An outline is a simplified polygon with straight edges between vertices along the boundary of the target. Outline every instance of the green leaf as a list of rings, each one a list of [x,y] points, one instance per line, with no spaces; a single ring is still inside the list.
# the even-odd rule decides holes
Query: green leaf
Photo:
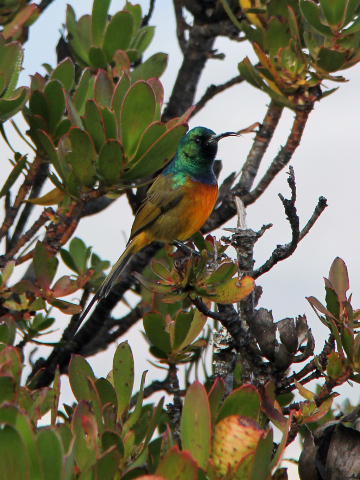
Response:
[[[159,78],[164,72],[167,66],[168,59],[168,55],[160,52],[153,55],[148,59],[144,62],[139,65],[131,72],[131,78],[132,84],[141,79],[146,81],[147,80],[154,77]]]
[[[134,20],[131,13],[122,11],[123,12],[117,12],[112,18],[107,26],[104,37],[103,44],[103,49],[107,57],[108,62],[111,61],[116,50],[121,50],[126,51],[130,46],[134,31]]]
[[[145,332],[151,343],[164,352],[168,355],[170,355],[172,351],[171,341],[169,333],[165,330],[166,326],[165,321],[161,315],[156,312],[149,312],[144,315],[143,319],[143,323]]]
[[[142,12],[141,7],[138,3],[134,5],[129,2],[126,2],[124,9],[124,10],[128,11],[132,14],[134,21],[134,32],[138,31],[141,25],[142,19]]]
[[[268,478],[268,477],[271,472],[271,459],[273,444],[272,430],[270,430],[260,437],[255,454],[252,466],[251,475],[248,480],[256,480]]]
[[[144,392],[144,384],[147,371],[144,371],[142,375],[140,387],[138,396],[135,408],[133,412],[131,414],[129,419],[127,423],[128,424],[130,428],[134,425],[135,425],[138,420],[140,417],[141,412],[142,408],[142,404]]]
[[[224,381],[220,377],[216,377],[214,382],[210,391],[208,395],[208,398],[210,410],[211,425],[215,424],[216,417],[222,401],[224,396],[225,386]]]
[[[103,119],[105,131],[105,135],[107,140],[112,139],[116,139],[117,137],[117,128],[115,115],[113,111],[112,111],[107,107],[101,107],[100,105],[100,111]]]
[[[87,377],[88,377],[95,382],[95,377],[92,369],[88,362],[81,356],[77,355],[73,355],[70,362],[69,367],[69,379],[71,388],[76,399],[80,402],[80,400],[85,400],[90,401],[91,397],[90,390],[88,384]]]
[[[37,446],[39,451],[44,480],[62,480],[62,473],[63,451],[61,441],[55,431],[49,428],[42,428],[37,435],[36,440]]]
[[[139,81],[133,85],[127,93],[124,99],[121,112],[121,140],[126,156],[131,157],[135,152],[141,137],[143,133],[150,124],[154,116],[155,110],[155,98],[154,93],[150,85],[143,81]]]
[[[341,27],[345,18],[346,11],[348,4],[348,0],[338,0],[334,1],[330,0],[320,0],[321,9],[324,15],[326,20],[334,29],[339,30]]]
[[[114,432],[107,430],[102,435],[102,439],[101,437],[103,450],[105,451],[114,446],[116,446],[116,449],[121,457],[123,458],[124,454],[124,446],[121,437],[115,432]]]
[[[76,54],[84,63],[88,64],[89,62],[88,54],[81,41],[79,33],[76,27],[76,20],[75,13],[73,9],[70,5],[67,5],[66,18],[66,26],[69,33],[69,43],[71,47],[72,47]]]
[[[9,99],[3,99],[5,98],[0,99],[0,121],[4,122],[17,113],[21,110],[27,101],[29,96],[30,90],[26,87],[20,87],[14,91]]]
[[[117,84],[113,95],[111,107],[115,114],[117,123],[118,131],[118,138],[122,137],[121,136],[120,131],[120,121],[121,109],[125,96],[128,91],[130,87],[130,80],[129,76],[125,73],[123,73]]]
[[[141,56],[148,47],[150,44],[153,38],[155,32],[155,28],[151,26],[147,26],[142,28],[138,31],[138,32],[133,42],[132,48],[133,47],[136,51],[137,49],[137,57],[140,58]]]
[[[260,396],[254,386],[246,384],[230,393],[226,398],[219,411],[216,421],[217,423],[224,418],[233,415],[237,415],[249,417],[258,420],[260,409]]]
[[[84,128],[81,120],[79,112],[77,111],[72,99],[70,95],[66,90],[63,90],[65,95],[66,106],[69,118],[70,118],[72,125],[81,129],[83,129]]]
[[[81,116],[84,112],[85,102],[87,98],[91,74],[91,68],[85,68],[82,74],[74,95],[73,101],[75,108]]]
[[[222,283],[226,280],[233,277],[237,271],[238,269],[238,265],[230,260],[221,264],[206,280],[207,284],[212,285],[216,285]]]
[[[188,128],[187,123],[180,123],[168,130],[160,137],[156,141],[144,154],[133,167],[122,175],[122,179],[127,180],[132,180],[145,177],[150,174],[155,172],[164,166],[169,161],[170,161],[175,154],[180,138],[185,134]]]
[[[94,164],[96,159],[96,154],[93,142],[87,133],[75,127],[72,127],[69,132],[69,138],[71,142],[71,150],[67,155],[68,161],[72,167],[72,170],[76,179],[83,185],[87,187],[92,187],[96,181]]]
[[[119,179],[122,172],[124,168],[124,154],[122,146],[117,140],[107,140],[102,147],[100,151],[98,160],[99,170],[100,175],[104,178],[105,181],[111,185],[115,184]]]
[[[118,472],[118,467],[120,458],[119,454],[116,450],[112,450],[105,453],[99,458],[97,460],[94,468],[95,474],[95,478],[103,480],[113,480]]]
[[[106,57],[102,49],[98,47],[91,47],[89,51],[89,61],[92,67],[96,69],[106,69],[107,64]]]
[[[58,65],[52,73],[49,80],[58,80],[62,84],[66,91],[70,91],[72,87],[74,82],[75,72],[75,68],[73,63],[70,58],[66,58],[60,63]]]
[[[169,480],[194,480],[201,478],[197,476],[198,470],[198,466],[190,452],[186,451],[180,451],[178,446],[176,444],[165,456],[162,460],[156,471],[156,475],[155,478],[163,478]]]
[[[105,71],[100,69],[97,75],[95,80],[94,93],[94,99],[96,103],[104,107],[110,107],[112,102],[113,90],[113,81]]]
[[[173,351],[178,351],[180,346],[185,347],[188,345],[182,345],[187,336],[191,327],[192,322],[194,317],[194,308],[189,311],[185,311],[181,310],[177,313],[175,320],[174,328],[173,347]]]
[[[109,403],[113,405],[117,406],[117,399],[116,394],[114,388],[108,380],[104,378],[100,378],[95,381],[95,385],[99,395],[101,404],[103,406]]]
[[[38,241],[34,250],[33,262],[33,266],[36,277],[40,285],[45,291],[49,290],[50,286],[50,282],[48,254],[44,245],[42,242]]]
[[[0,48],[0,74],[4,75],[6,82],[6,86],[7,90],[3,98],[9,98],[13,92],[15,88],[21,67],[23,55],[23,51],[20,42],[12,42],[5,45]]]
[[[99,109],[97,104],[91,99],[86,100],[85,113],[86,130],[89,134],[94,144],[96,151],[99,152],[105,141],[105,131],[102,117]]]
[[[350,363],[353,363],[354,359],[354,338],[353,334],[349,328],[345,326],[343,326],[340,331],[341,336],[341,340],[343,348]]]
[[[13,378],[3,375],[1,376],[0,377],[0,405],[4,403],[5,401],[9,402],[13,402],[15,398],[16,393],[16,384]]]
[[[122,342],[117,348],[113,360],[113,371],[114,385],[117,397],[118,405],[118,410],[117,417],[119,421],[129,407],[133,387],[134,377],[134,365],[132,353],[128,342]]]
[[[127,164],[128,168],[137,163],[141,157],[145,154],[160,137],[165,134],[166,130],[166,124],[159,122],[154,122],[146,129],[142,135],[140,140],[136,151],[131,159]]]
[[[57,155],[54,145],[51,139],[47,134],[47,133],[43,131],[38,131],[38,135],[43,147],[49,158],[50,163],[53,165],[56,171],[61,178],[65,184],[69,172],[69,168],[67,164]]]
[[[94,42],[96,46],[100,47],[102,46],[104,34],[107,22],[108,12],[109,7],[112,0],[94,0],[93,4],[92,13],[92,30]]]
[[[50,112],[49,127],[51,133],[54,134],[56,131],[57,127],[61,120],[64,113],[65,107],[65,100],[61,84],[58,80],[52,80],[46,84],[44,91],[45,96],[47,100]]]
[[[302,14],[305,18],[316,31],[322,35],[332,38],[334,34],[329,26],[325,25],[320,19],[320,10],[318,6],[313,1],[309,0],[300,0],[300,9]]]
[[[205,388],[200,382],[196,381],[188,388],[185,398],[181,419],[181,427],[182,449],[191,452],[193,457],[197,462],[200,468],[205,469],[210,455],[210,442],[211,438],[210,423],[210,408]]]
[[[5,182],[0,192],[0,198],[7,194],[25,167],[27,161],[27,157],[28,156],[24,155],[18,161],[11,172],[9,176]]]
[[[5,425],[0,430],[0,467],[1,475],[4,480],[19,479],[26,478],[26,472],[29,472],[29,467],[27,457],[27,453],[21,438],[17,430],[13,426]]]
[[[347,56],[347,51],[341,52],[336,50],[330,49],[323,47],[321,47],[318,52],[318,57],[316,61],[316,66],[320,68],[326,72],[335,72],[342,69],[340,68],[343,66]]]
[[[50,110],[48,102],[44,92],[38,90],[32,91],[29,101],[29,107],[33,115],[37,115],[41,117],[46,123],[49,127],[50,121]]]

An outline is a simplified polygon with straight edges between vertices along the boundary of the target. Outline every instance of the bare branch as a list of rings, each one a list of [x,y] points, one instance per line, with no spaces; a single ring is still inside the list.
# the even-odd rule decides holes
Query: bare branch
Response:
[[[327,200],[326,198],[321,196],[316,207],[312,216],[307,223],[300,233],[300,237],[299,241],[300,241],[305,237],[317,220],[327,206]]]
[[[303,132],[305,128],[309,115],[313,108],[312,104],[296,111],[296,113],[292,129],[285,146],[281,148],[278,154],[273,161],[267,171],[254,190],[242,197],[242,199],[245,205],[249,205],[255,202],[260,197],[276,176],[289,162],[297,147],[299,146]]]
[[[31,188],[35,179],[38,169],[39,169],[43,159],[39,156],[36,156],[34,160],[29,169],[24,181],[19,190],[14,202],[13,206],[9,208],[0,230],[0,241],[6,235],[10,227],[12,226],[20,208],[24,200]]]
[[[218,94],[226,90],[234,85],[239,84],[243,82],[243,76],[239,75],[220,85],[210,85],[206,90],[204,94],[201,98],[197,103],[193,112],[191,113],[190,118],[197,114],[202,108],[204,108],[207,103]]]
[[[141,23],[141,27],[143,27],[147,26],[152,16],[154,10],[155,4],[155,0],[150,0],[149,8],[148,12],[143,18]]]
[[[174,9],[176,22],[176,30],[178,41],[180,48],[184,55],[187,46],[187,42],[185,38],[185,30],[184,26],[185,24],[185,20],[183,16],[183,9],[182,0],[173,0]]]
[[[288,181],[292,193],[290,200],[285,199],[280,193],[279,196],[284,206],[285,212],[290,223],[292,234],[292,241],[288,244],[283,246],[279,245],[277,247],[273,252],[270,258],[258,269],[254,271],[251,276],[255,279],[267,272],[277,263],[287,258],[292,255],[298,245],[300,236],[299,223],[299,218],[297,214],[295,205],[296,197],[296,189],[294,173],[291,166]]]

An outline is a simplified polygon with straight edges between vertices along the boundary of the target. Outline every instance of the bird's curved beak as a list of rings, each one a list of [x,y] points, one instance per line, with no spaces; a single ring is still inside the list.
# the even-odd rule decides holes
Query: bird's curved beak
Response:
[[[212,142],[217,142],[223,138],[231,136],[237,136],[239,135],[235,132],[227,132],[216,135],[213,135],[210,140]]]

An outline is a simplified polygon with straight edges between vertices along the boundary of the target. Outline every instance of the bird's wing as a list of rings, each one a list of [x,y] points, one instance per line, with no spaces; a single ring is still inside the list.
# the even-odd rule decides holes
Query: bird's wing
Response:
[[[129,242],[137,235],[143,231],[148,227],[160,216],[178,204],[184,195],[183,187],[182,186],[171,188],[170,179],[160,175],[155,181],[148,191],[146,196],[136,215],[132,228]]]

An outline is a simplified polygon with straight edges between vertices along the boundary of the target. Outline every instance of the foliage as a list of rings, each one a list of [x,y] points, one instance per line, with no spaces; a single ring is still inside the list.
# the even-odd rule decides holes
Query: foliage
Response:
[[[134,212],[141,205],[147,186],[175,153],[180,138],[186,133],[188,118],[202,106],[192,106],[197,83],[183,85],[177,80],[169,104],[177,98],[179,116],[169,115],[169,105],[165,108],[163,87],[159,79],[167,66],[167,55],[161,52],[145,58],[155,30],[139,6],[126,2],[122,10],[109,17],[110,0],[94,0],[92,13],[77,19],[70,4],[66,12],[66,36],[58,44],[67,47],[55,67],[45,64],[46,74],[32,74],[30,88],[17,86],[29,30],[46,7],[21,0],[5,0],[0,6],[0,132],[7,143],[6,128],[10,122],[35,153],[32,157],[13,150],[12,170],[0,189],[6,210],[0,236],[5,245],[0,261],[0,478],[54,479],[243,480],[287,479],[286,469],[279,466],[286,447],[300,433],[305,439],[299,472],[316,471],[314,449],[327,442],[341,449],[347,440],[346,428],[355,432],[359,414],[356,408],[335,416],[334,388],[349,381],[360,383],[360,310],[352,309],[347,270],[343,260],[336,258],[325,281],[325,306],[312,296],[307,299],[330,334],[321,353],[315,355],[315,342],[305,316],[274,321],[271,310],[256,309],[260,291],[254,280],[293,253],[301,237],[295,205],[295,180],[290,167],[291,200],[281,199],[294,236],[290,245],[279,246],[262,268],[254,271],[253,246],[268,226],[257,232],[242,227],[239,209],[239,228],[231,229],[232,237],[219,239],[197,233],[184,245],[158,247],[133,258],[117,292],[91,324],[68,346],[66,330],[61,341],[51,345],[42,340],[52,329],[56,310],[71,316],[69,327],[74,327],[91,294],[97,292],[110,265],[74,234],[83,216],[101,212],[115,199],[125,194]],[[221,185],[217,210],[222,220],[208,221],[206,232],[218,227],[235,214],[234,198],[242,196],[246,205],[256,200],[295,152],[313,104],[333,91],[322,92],[324,81],[344,82],[337,72],[353,66],[360,60],[360,5],[356,2],[272,1],[220,0],[213,9],[204,10],[202,2],[174,2],[189,9],[195,18],[193,28],[177,12],[179,44],[185,53],[183,28],[190,29],[191,45],[210,45],[205,58],[215,55],[208,40],[214,33],[251,42],[260,63],[253,66],[247,57],[239,63],[240,78],[271,96],[268,114],[255,138],[252,153],[241,171],[250,178],[265,151],[284,106],[297,112],[287,145],[281,149],[257,191],[240,179],[234,188],[235,173]],[[141,319],[153,366],[167,371],[166,379],[145,386],[145,371],[136,394],[134,388],[134,361],[130,347],[125,341],[116,348],[112,372],[98,380],[84,357],[107,347]],[[55,347],[48,359],[37,361],[27,382],[23,379],[24,347],[30,343]],[[121,320],[111,318],[111,310],[130,288],[140,302]],[[67,372],[76,402],[59,411],[60,375]],[[164,409],[164,398],[155,406],[144,399],[162,389],[174,398]],[[12,281],[14,267],[31,260],[28,272],[20,281]],[[21,112],[29,128],[23,134],[11,118]],[[176,371],[181,364],[185,369],[185,386],[181,390]],[[72,274],[56,278],[60,259]],[[213,367],[208,373],[204,358],[212,347]],[[324,382],[313,391],[304,386],[312,380],[321,378]],[[225,254],[230,243],[237,250],[237,262]],[[278,444],[273,443],[273,428],[280,430],[282,438]],[[24,232],[31,211],[37,214],[35,222]],[[50,189],[45,195],[40,192],[46,179]],[[300,371],[293,372],[294,365],[307,361]],[[295,403],[294,390],[303,398]],[[193,59],[195,48],[183,63]],[[50,425],[44,426],[49,413]],[[13,196],[17,180],[20,186]]]

